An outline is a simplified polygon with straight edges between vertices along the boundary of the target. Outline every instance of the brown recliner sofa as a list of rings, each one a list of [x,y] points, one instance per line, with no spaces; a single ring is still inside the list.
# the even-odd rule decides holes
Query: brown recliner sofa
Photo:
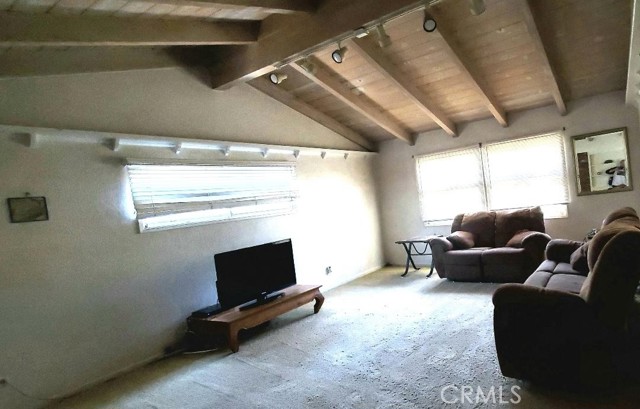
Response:
[[[628,207],[613,212],[604,220],[601,230],[587,243],[565,240],[551,240],[546,249],[546,259],[524,284],[504,284],[493,294],[494,312],[494,330],[497,355],[503,375],[539,383],[563,386],[592,387],[609,385],[616,380],[634,373],[640,365],[640,303],[636,294],[640,277],[640,221],[634,209]]]
[[[431,240],[432,258],[436,271],[440,277],[456,281],[513,282],[523,283],[544,258],[544,249],[550,238],[545,232],[543,213],[539,207],[507,211],[487,211],[457,215],[452,224],[451,230],[452,234],[446,237],[439,237]]]

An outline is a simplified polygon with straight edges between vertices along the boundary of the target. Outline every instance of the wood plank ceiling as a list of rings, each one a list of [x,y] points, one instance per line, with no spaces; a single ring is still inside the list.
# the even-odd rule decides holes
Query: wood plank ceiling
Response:
[[[501,126],[509,126],[509,113],[555,103],[559,114],[566,113],[566,101],[626,88],[632,9],[630,0],[485,0],[485,11],[477,16],[470,12],[470,0],[351,0],[194,0],[0,0],[0,76],[52,75],[79,72],[153,68],[180,65],[205,65],[211,75],[211,87],[222,90],[245,82],[356,143],[366,150],[376,150],[376,142],[396,138],[412,144],[418,133],[438,128],[456,137],[458,124],[493,117]],[[334,63],[330,55],[339,45],[347,48],[342,64]],[[426,17],[435,19],[438,28],[432,33],[422,29]],[[275,85],[266,79],[270,73],[285,74],[287,79]],[[366,37],[356,38],[356,30],[361,27]]]

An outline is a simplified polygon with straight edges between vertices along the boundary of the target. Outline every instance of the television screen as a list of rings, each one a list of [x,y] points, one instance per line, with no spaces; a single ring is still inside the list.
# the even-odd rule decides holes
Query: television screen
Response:
[[[217,254],[214,257],[217,276],[217,288],[219,302],[223,308],[228,309],[255,300],[259,303],[266,302],[270,294],[296,284],[296,277],[291,239],[279,241]]]

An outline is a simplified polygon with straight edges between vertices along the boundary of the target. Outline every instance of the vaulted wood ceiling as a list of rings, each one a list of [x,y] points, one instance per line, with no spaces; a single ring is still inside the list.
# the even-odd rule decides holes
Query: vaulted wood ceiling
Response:
[[[566,113],[568,100],[626,88],[632,13],[631,0],[487,0],[485,13],[472,15],[469,0],[434,0],[417,2],[410,0],[199,0],[0,0],[0,76],[48,75],[179,66],[206,66],[213,89],[225,89],[245,82],[369,150],[375,150],[378,141],[396,138],[412,144],[417,133],[438,128],[455,137],[460,123],[493,117],[501,126],[509,126],[509,113],[554,103],[560,115]],[[335,64],[330,57],[339,44],[347,49],[343,63]],[[422,28],[426,13],[438,23],[436,31],[429,33]],[[288,77],[278,85],[265,78],[273,71]],[[356,30],[360,28],[369,35],[356,39]],[[389,39],[377,33],[381,25]]]

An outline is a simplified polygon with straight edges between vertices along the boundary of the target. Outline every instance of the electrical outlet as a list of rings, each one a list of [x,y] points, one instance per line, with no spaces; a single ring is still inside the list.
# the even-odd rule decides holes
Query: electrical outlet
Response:
[[[325,272],[328,276],[328,274],[332,273],[332,268],[331,266],[327,266],[325,269]]]

